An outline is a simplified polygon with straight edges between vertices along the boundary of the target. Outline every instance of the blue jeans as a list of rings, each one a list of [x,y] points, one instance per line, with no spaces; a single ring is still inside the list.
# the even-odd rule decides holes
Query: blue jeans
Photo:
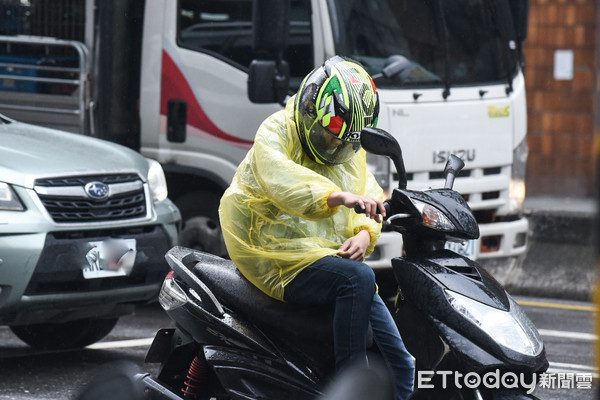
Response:
[[[360,362],[366,360],[366,346],[369,321],[373,331],[373,337],[394,377],[397,400],[406,399],[412,391],[414,376],[414,361],[406,349],[391,314],[376,291],[375,275],[372,269],[365,263],[328,255],[307,267],[285,287],[284,299],[288,302],[299,304],[335,304],[333,328],[336,365],[338,369],[352,362]]]

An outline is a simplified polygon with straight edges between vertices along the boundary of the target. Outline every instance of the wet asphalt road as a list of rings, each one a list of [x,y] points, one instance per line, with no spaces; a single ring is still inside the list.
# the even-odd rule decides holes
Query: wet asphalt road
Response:
[[[144,364],[143,360],[152,338],[158,328],[172,326],[171,322],[158,305],[140,307],[134,315],[123,317],[110,335],[97,344],[81,350],[64,352],[47,352],[37,351],[26,346],[5,327],[0,327],[0,399],[48,399],[72,399],[84,384],[100,374],[107,368],[124,361],[133,364],[141,371],[156,373],[156,365]],[[594,398],[594,389],[586,389],[588,377],[598,378],[593,365],[593,320],[595,316],[591,303],[579,302],[568,302],[549,299],[517,298],[539,330],[545,342],[550,366],[546,388],[541,387],[539,382],[534,394],[543,400],[585,400]],[[573,386],[570,388],[560,388],[560,386]]]

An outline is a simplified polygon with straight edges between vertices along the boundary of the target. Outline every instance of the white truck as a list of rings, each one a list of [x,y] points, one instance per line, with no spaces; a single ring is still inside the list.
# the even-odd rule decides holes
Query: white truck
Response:
[[[455,152],[467,165],[456,181],[456,189],[465,195],[480,224],[481,238],[459,249],[471,257],[481,259],[520,256],[526,249],[528,222],[520,213],[525,193],[524,176],[527,153],[527,114],[521,45],[527,34],[528,0],[126,0],[33,0],[16,4],[10,13],[13,23],[0,24],[0,112],[20,120],[62,128],[127,144],[161,163],[167,176],[169,194],[183,214],[182,244],[220,254],[225,251],[220,239],[217,211],[219,199],[253,141],[256,129],[265,117],[281,108],[284,100],[298,88],[301,80],[312,68],[337,53],[360,61],[376,80],[381,101],[379,127],[391,132],[402,145],[409,177],[408,188],[437,187],[448,155]],[[392,233],[384,232],[374,253],[367,262],[374,268],[388,268],[390,257],[400,252]],[[398,183],[394,168],[385,159],[374,157],[369,160],[381,185],[388,191]]]

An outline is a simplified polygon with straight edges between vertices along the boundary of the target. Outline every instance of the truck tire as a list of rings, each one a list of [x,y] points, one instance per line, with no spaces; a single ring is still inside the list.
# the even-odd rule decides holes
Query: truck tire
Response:
[[[213,220],[207,217],[195,217],[186,221],[185,225],[181,233],[180,242],[183,247],[187,247],[222,257],[227,257],[227,252],[220,226]]]
[[[9,327],[17,337],[29,345],[35,348],[49,350],[81,348],[96,342],[103,338],[113,329],[119,318],[98,319],[94,318],[87,318],[89,319],[76,320],[58,324],[50,323],[15,326]]]
[[[180,238],[180,245],[186,247],[223,257],[227,257],[227,252],[223,238],[218,215],[218,209],[220,202],[220,195],[211,191],[197,191],[187,194],[175,199],[175,203],[181,212],[183,221],[183,226]]]

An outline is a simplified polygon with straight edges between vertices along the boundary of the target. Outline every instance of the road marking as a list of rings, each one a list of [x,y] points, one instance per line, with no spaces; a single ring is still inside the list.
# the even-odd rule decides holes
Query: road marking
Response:
[[[572,310],[582,311],[597,312],[598,308],[594,306],[579,305],[573,304],[552,303],[548,302],[531,301],[521,300],[517,300],[517,303],[522,306],[541,307],[548,308],[552,308]]]
[[[576,364],[565,363],[553,362],[549,362],[550,366],[552,367],[570,369],[576,369],[590,371],[596,371],[596,368],[591,366]]]
[[[85,347],[88,349],[99,349],[120,348],[137,347],[150,346],[154,338],[146,338],[142,339],[136,339],[116,341],[106,342],[99,342]],[[538,329],[538,331],[542,336],[557,337],[589,341],[594,341],[598,340],[598,336],[593,334],[581,332],[575,332],[554,330],[542,329]]]
[[[86,349],[92,349],[96,350],[103,349],[122,348],[135,347],[139,347],[150,346],[154,338],[146,338],[144,339],[138,339],[126,340],[107,342],[100,342],[87,346],[86,345]]]
[[[136,339],[105,342],[98,342],[85,347],[85,349],[94,350],[100,350],[137,347],[149,347],[152,343],[154,338],[146,338],[142,339]],[[61,354],[67,352],[76,352],[82,350],[79,348],[64,350],[39,350],[28,347],[21,347],[15,349],[9,353],[3,354],[0,355],[0,359],[14,358],[30,356]]]
[[[594,379],[598,379],[600,376],[597,369],[595,367],[584,365],[563,363],[553,362],[549,362],[549,368],[547,373],[574,373],[591,374]]]
[[[548,373],[591,373],[594,379],[598,379],[600,377],[595,367],[585,365],[564,363],[554,362],[550,362],[549,365]],[[144,339],[137,339],[117,341],[107,342],[99,342],[88,346],[85,348],[97,350],[117,348],[138,347],[150,346],[154,338],[146,338]],[[572,337],[578,338],[582,337],[587,339],[596,335],[592,335],[583,333],[546,330],[545,330],[539,330],[542,335],[547,336],[556,336],[574,338]]]
[[[559,337],[573,339],[588,341],[594,341],[598,340],[598,336],[594,334],[581,332],[577,332],[563,331],[542,329],[538,329],[538,332],[543,336]]]

